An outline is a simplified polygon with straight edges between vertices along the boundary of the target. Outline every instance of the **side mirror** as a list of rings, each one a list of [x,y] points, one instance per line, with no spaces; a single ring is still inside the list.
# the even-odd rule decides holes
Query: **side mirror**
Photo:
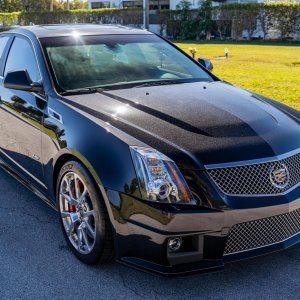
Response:
[[[213,65],[211,61],[207,59],[199,58],[198,59],[198,63],[199,63],[203,66],[208,70],[209,70],[211,73],[213,69]]]
[[[36,83],[32,82],[28,73],[26,70],[22,70],[18,71],[8,72],[4,79],[4,87],[6,88],[25,91],[39,93],[43,91],[43,87],[41,83]]]

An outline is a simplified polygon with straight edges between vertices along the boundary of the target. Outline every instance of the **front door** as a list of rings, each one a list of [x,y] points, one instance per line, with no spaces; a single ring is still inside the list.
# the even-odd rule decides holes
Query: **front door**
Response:
[[[43,116],[43,106],[44,102],[43,97],[34,93],[3,88],[3,79],[1,79],[0,86],[0,95],[1,99],[0,106],[0,154],[3,160],[14,168],[20,173],[38,185],[43,185],[43,171],[41,161],[41,131]],[[41,77],[36,58],[31,42],[27,38],[20,36],[16,36],[13,41],[7,59],[4,71],[4,77],[9,72],[23,70],[27,70],[30,77],[33,82],[41,81]]]

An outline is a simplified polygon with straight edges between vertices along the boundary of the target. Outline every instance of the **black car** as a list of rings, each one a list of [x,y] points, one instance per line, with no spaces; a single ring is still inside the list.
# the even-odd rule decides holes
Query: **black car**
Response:
[[[287,247],[300,241],[300,112],[264,97],[223,82],[167,40],[147,31],[111,25],[48,25],[15,28],[0,34],[0,97],[0,160],[3,167],[59,212],[62,228],[67,242],[76,256],[86,264],[105,263],[113,258],[126,265],[167,275],[185,274],[222,268],[226,262],[262,254]]]

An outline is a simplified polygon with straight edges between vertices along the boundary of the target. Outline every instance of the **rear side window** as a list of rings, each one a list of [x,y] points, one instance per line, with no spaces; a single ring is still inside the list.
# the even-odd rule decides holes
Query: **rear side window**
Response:
[[[16,37],[11,47],[7,60],[5,68],[5,76],[9,72],[24,70],[27,70],[30,77],[33,82],[38,82],[40,79],[40,75],[35,55],[33,49],[30,44],[26,39]]]
[[[0,59],[1,59],[6,45],[9,39],[9,37],[7,36],[4,36],[0,37]]]

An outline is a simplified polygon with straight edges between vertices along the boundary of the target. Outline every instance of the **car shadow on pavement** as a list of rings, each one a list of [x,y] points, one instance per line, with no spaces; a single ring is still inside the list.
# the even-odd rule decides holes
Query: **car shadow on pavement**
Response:
[[[300,297],[299,277],[300,269],[300,247],[296,245],[292,248],[265,256],[228,264],[223,271],[176,278],[164,278],[125,267],[115,263],[102,266],[87,266],[76,259],[70,251],[63,237],[56,212],[4,171],[0,170],[0,284],[1,298],[14,298],[31,299],[35,298],[80,299],[86,298],[93,299],[117,299],[123,298],[138,299],[143,298],[150,299],[173,298],[182,299],[190,298],[214,299],[225,298],[236,299],[271,298],[275,299],[289,297],[293,299]]]

